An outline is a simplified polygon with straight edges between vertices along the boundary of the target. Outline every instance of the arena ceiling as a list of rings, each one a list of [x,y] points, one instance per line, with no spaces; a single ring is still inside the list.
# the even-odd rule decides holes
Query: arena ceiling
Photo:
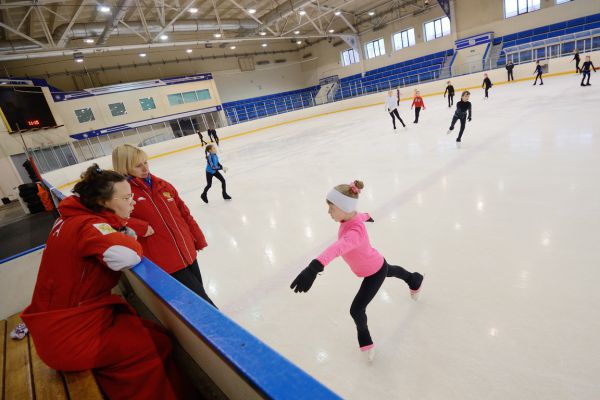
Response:
[[[305,46],[308,41],[345,34],[357,34],[365,30],[377,29],[408,14],[419,13],[432,6],[428,0],[204,0],[68,0],[0,0],[0,61],[56,57],[103,52],[144,49],[148,51],[176,46],[203,45],[225,47],[248,41],[285,41]]]

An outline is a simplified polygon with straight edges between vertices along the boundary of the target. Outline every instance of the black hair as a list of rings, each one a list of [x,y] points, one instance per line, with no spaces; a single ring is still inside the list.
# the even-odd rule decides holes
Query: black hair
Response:
[[[126,177],[118,172],[111,170],[103,170],[96,164],[94,164],[81,174],[81,180],[75,186],[72,191],[78,195],[80,200],[83,205],[93,211],[98,212],[106,210],[99,202],[109,200],[113,197],[114,191],[114,184],[118,182],[126,181]]]

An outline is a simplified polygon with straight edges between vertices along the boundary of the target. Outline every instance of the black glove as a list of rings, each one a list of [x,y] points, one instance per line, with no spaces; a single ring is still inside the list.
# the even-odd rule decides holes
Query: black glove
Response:
[[[308,292],[312,285],[318,273],[323,271],[324,267],[320,261],[313,259],[310,263],[295,279],[290,286],[296,293],[301,292]]]
[[[468,119],[469,123],[471,121],[471,117],[469,117]]]
[[[365,221],[366,222],[374,222],[374,219],[372,217],[368,217],[370,218]]]

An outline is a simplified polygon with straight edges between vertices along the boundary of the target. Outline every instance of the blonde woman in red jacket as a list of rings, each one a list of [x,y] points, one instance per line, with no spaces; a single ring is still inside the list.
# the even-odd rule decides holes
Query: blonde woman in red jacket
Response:
[[[165,330],[157,324],[139,318],[129,304],[110,292],[121,276],[122,271],[140,262],[142,248],[126,227],[128,217],[134,207],[130,186],[124,176],[114,171],[103,171],[95,164],[84,173],[73,190],[76,195],[65,198],[58,206],[60,217],[55,223],[48,238],[41,262],[31,304],[21,315],[29,330],[40,358],[53,369],[64,371],[92,370],[100,386],[109,399],[172,399],[183,398],[181,393],[184,389],[176,367],[170,356],[172,344]]]
[[[197,251],[201,250],[207,246],[204,235],[185,204],[179,196],[175,188],[168,182],[150,173],[148,163],[148,155],[142,150],[127,143],[114,149],[112,154],[113,168],[117,171],[127,176],[136,202],[136,206],[129,221],[129,225],[136,233],[144,251],[144,256],[159,266],[176,279],[212,305],[216,307],[205,291],[201,274],[197,261]]]

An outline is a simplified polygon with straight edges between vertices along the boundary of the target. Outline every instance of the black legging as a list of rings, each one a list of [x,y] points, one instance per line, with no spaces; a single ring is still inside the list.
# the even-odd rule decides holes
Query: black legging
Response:
[[[589,71],[582,71],[583,75],[581,83],[581,85],[585,86],[586,85],[590,85],[589,80],[590,82],[591,71],[587,70]],[[584,81],[586,78],[587,75],[587,82],[588,83],[584,84]]]
[[[538,72],[535,79],[534,84],[535,86],[537,83],[538,78],[540,79],[540,83],[543,84],[542,76],[542,72]]]
[[[206,175],[206,177],[207,183],[203,191],[203,195],[206,195],[209,189],[211,188],[212,184],[212,180],[213,176],[219,180],[221,181],[222,189],[222,194],[225,195],[226,193],[226,183],[225,178],[221,175],[219,171],[215,171],[215,173],[209,173],[207,170]]]
[[[397,109],[395,109],[389,113],[392,118],[393,122],[394,129],[396,129],[395,116],[402,124],[404,128],[405,124],[401,118]]]
[[[213,137],[218,147],[219,145],[219,139],[216,133],[217,132],[209,132],[209,138],[212,142],[213,141]]]
[[[207,294],[203,286],[202,276],[196,259],[194,262],[185,268],[175,272],[170,275],[190,289],[210,304],[216,308],[217,308]]]
[[[454,102],[453,101],[454,94],[448,94],[448,106],[450,107],[452,106]]]
[[[514,81],[513,72],[512,70],[508,70],[508,81],[512,81],[510,80]]]
[[[415,119],[414,123],[418,123],[420,111],[421,111],[421,107],[415,107]]]
[[[579,66],[580,62],[581,61],[576,59],[575,62],[576,60],[576,73],[582,72]]]
[[[365,277],[353,301],[350,309],[350,313],[356,325],[359,345],[362,348],[373,344],[368,328],[367,321],[366,309],[368,305],[376,295],[386,277],[395,277],[404,280],[410,287],[412,274],[400,266],[389,265],[385,260],[380,270],[371,276]]]
[[[466,123],[466,116],[460,117],[455,114],[452,119],[450,130],[453,130],[456,122],[460,120],[460,129],[459,134],[457,140],[459,143],[461,140],[461,138],[465,129]]]
[[[485,98],[488,98],[488,92],[490,88],[491,87],[485,86]]]

